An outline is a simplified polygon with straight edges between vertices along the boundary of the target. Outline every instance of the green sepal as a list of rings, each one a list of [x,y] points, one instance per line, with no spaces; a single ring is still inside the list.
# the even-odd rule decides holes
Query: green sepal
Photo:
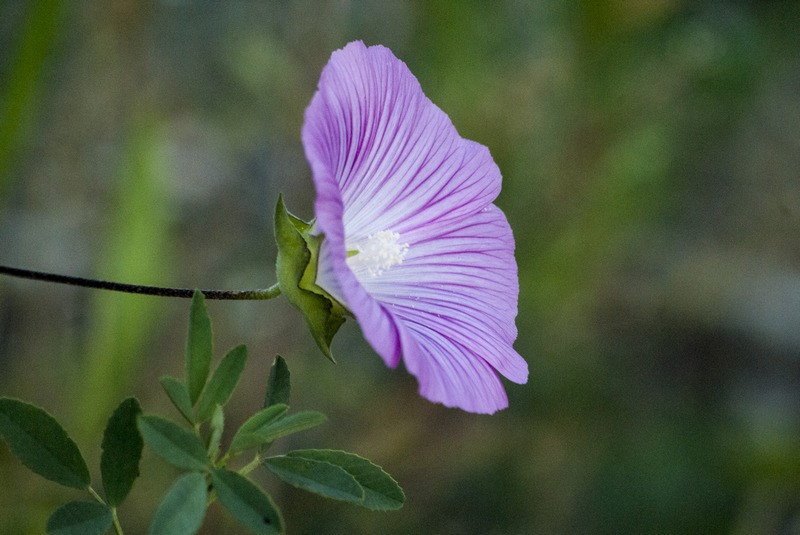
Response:
[[[284,359],[278,354],[275,359],[271,368],[268,380],[264,403],[264,407],[268,407],[278,404],[289,404],[291,388],[290,383],[290,373],[287,365]]]
[[[212,482],[218,498],[222,505],[244,526],[252,533],[260,535],[275,535],[283,533],[283,520],[279,511],[269,496],[247,478],[238,473],[222,469],[212,471]]]
[[[206,470],[210,465],[206,450],[197,435],[168,420],[153,415],[143,415],[138,417],[138,428],[145,443],[158,455],[167,462],[175,467],[190,470]]]
[[[220,362],[197,400],[196,421],[201,423],[211,418],[216,405],[224,406],[229,399],[243,371],[247,357],[247,348],[243,345],[239,345],[227,353]]]
[[[61,425],[47,412],[36,406],[19,400],[8,398],[0,398],[0,434],[8,444],[11,450],[20,461],[31,470],[45,478],[65,486],[80,489],[89,488],[90,477],[87,465],[74,441],[69,437]]]
[[[65,504],[54,511],[47,521],[46,532],[50,535],[102,535],[108,531],[113,522],[112,511],[106,506],[96,502],[73,501]]]
[[[401,509],[406,497],[397,482],[379,466],[364,458],[355,454],[338,450],[320,449],[304,449],[291,451],[286,454],[287,457],[300,458],[326,462],[339,467],[352,476],[363,489],[364,499],[358,504],[371,510],[384,511]]]
[[[148,532],[151,535],[192,535],[200,529],[206,512],[208,493],[206,479],[203,474],[196,472],[191,472],[180,477],[172,484],[162,499],[155,513]]]
[[[143,441],[137,427],[137,418],[141,413],[141,408],[137,399],[132,397],[123,401],[113,413],[105,429],[102,443],[101,468],[102,481],[108,504],[112,507],[116,507],[125,499],[139,474],[139,463],[142,455]]]
[[[186,386],[176,378],[168,376],[162,376],[159,381],[172,403],[181,414],[190,424],[194,425],[194,420],[192,412],[192,403]]]
[[[276,271],[281,290],[291,304],[297,308],[305,317],[313,338],[324,355],[334,362],[330,346],[334,336],[345,320],[346,309],[323,290],[316,285],[317,259],[322,236],[310,235],[311,225],[288,213],[281,197],[278,198],[275,214],[275,234],[278,250]]]
[[[185,361],[185,382],[192,405],[196,403],[206,382],[210,368],[213,348],[213,337],[211,321],[206,308],[204,296],[199,290],[195,290],[192,301],[187,339]]]

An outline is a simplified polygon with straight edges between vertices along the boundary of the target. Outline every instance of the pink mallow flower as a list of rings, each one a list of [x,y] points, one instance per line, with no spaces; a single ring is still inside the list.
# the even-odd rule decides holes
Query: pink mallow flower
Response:
[[[368,341],[390,368],[401,362],[418,380],[420,394],[431,401],[477,413],[492,413],[509,405],[499,374],[518,384],[527,382],[527,362],[511,347],[517,336],[515,321],[519,289],[512,232],[503,213],[492,203],[501,189],[501,175],[486,146],[461,138],[447,115],[425,96],[418,82],[405,64],[384,47],[354,42],[333,53],[305,115],[302,139],[317,193],[315,233],[325,235],[319,253],[316,283],[353,313]]]

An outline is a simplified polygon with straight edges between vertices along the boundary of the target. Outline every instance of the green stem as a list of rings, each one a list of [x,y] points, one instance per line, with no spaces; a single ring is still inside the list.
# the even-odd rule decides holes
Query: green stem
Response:
[[[0,265],[0,274],[20,278],[120,292],[165,297],[189,298],[193,296],[194,290],[189,288],[179,288],[148,286],[122,283],[29,270]],[[207,299],[224,300],[263,300],[275,298],[281,294],[280,287],[277,283],[268,288],[251,290],[200,290]]]
[[[112,514],[113,524],[115,531],[116,535],[124,535],[118,516],[116,506],[111,509]]]
[[[239,470],[238,469],[239,474],[243,475],[247,475],[261,464],[261,458],[257,452],[253,460]]]
[[[106,505],[105,501],[100,496],[93,488],[91,485],[87,487],[87,490],[92,497],[102,505]]]
[[[117,535],[124,535],[117,513],[116,507],[109,507],[112,514],[112,519],[114,528]],[[102,498],[94,489],[91,485],[86,488],[89,493],[96,501],[105,506],[109,506]]]

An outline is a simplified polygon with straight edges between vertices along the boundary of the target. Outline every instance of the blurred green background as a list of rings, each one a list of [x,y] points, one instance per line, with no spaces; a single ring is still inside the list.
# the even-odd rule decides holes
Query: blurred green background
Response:
[[[408,503],[399,513],[376,513],[304,494],[260,474],[285,516],[291,533],[465,534],[668,533],[800,534],[800,31],[800,2],[684,2],[675,0],[529,1],[245,2],[8,0],[0,4],[0,264],[146,284],[227,288],[260,288],[275,281],[271,215],[279,192],[298,216],[312,217],[313,189],[299,139],[303,114],[330,53],[353,39],[388,46],[410,66],[428,96],[449,114],[462,136],[487,144],[505,177],[498,202],[515,229],[521,288],[516,348],[531,365],[528,385],[508,385],[511,408],[490,417],[465,414],[420,400],[412,376],[385,368],[350,321],[334,342],[335,367],[319,355],[299,316],[286,302],[210,303],[218,354],[245,342],[252,355],[228,419],[234,426],[259,407],[270,361],[280,352],[294,374],[293,407],[328,413],[330,423],[276,445],[277,451],[294,447],[335,447],[357,452],[384,466],[405,487]],[[181,373],[188,302],[107,293],[4,278],[0,282],[0,394],[31,400],[55,414],[80,445],[97,475],[100,433],[114,405],[135,394],[147,410],[177,418],[157,384],[159,375]],[[2,446],[0,452],[0,533],[40,533],[54,506],[80,495],[32,475]],[[120,514],[128,533],[143,533],[159,497],[176,473],[147,452],[141,478]],[[213,506],[202,533],[236,533],[239,529],[225,512]]]

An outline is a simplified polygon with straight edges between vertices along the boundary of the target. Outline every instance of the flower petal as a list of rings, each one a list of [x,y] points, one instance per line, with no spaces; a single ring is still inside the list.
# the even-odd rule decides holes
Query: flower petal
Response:
[[[424,326],[464,348],[452,355],[453,359],[481,358],[513,382],[525,383],[528,374],[527,363],[511,347],[518,334],[514,324],[518,291],[517,272],[513,254],[513,239],[506,219],[500,210],[492,205],[477,214],[452,224],[446,229],[434,229],[434,236],[426,236],[432,229],[424,228],[404,236],[412,243],[404,263],[379,277],[362,279],[361,284],[373,298],[381,302],[394,317],[415,332]]]
[[[518,285],[512,232],[502,212],[491,203],[499,192],[501,176],[486,147],[461,138],[446,115],[427,99],[408,68],[383,47],[366,47],[358,41],[334,53],[322,75],[318,91],[307,110],[302,140],[312,169],[317,193],[315,231],[325,234],[319,257],[317,283],[352,311],[371,345],[389,366],[396,366],[402,356],[408,370],[418,378],[421,394],[432,401],[474,412],[490,413],[507,406],[507,398],[497,372],[518,383],[527,381],[527,362],[511,347],[517,335],[515,324]],[[398,234],[407,251],[401,262],[374,276],[353,272],[347,262],[348,247],[386,230]]]
[[[344,229],[342,218],[343,207],[339,191],[331,181],[316,181],[317,195],[315,206],[319,224],[321,214],[325,214],[329,219],[325,232],[325,237],[320,248],[318,263],[317,284],[346,306],[355,316],[366,338],[388,366],[395,367],[399,362],[401,355],[400,337],[393,319],[381,305],[371,297],[357,279],[346,263],[346,255]]]
[[[366,47],[360,42],[355,42],[334,53],[322,73],[318,90],[306,112],[303,134],[303,143],[316,181],[335,181],[343,200],[346,237],[355,241],[385,229],[403,233],[403,228],[421,226],[435,219],[457,218],[476,212],[491,202],[500,191],[501,176],[487,149],[479,144],[461,138],[448,117],[425,96],[417,80],[402,61],[396,59],[390,50],[380,46]],[[327,225],[324,214],[316,214],[324,231]]]
[[[467,348],[456,344],[424,325],[419,325],[412,335],[405,335],[403,341],[404,362],[408,370],[418,378],[420,394],[429,400],[476,413],[491,414],[508,406],[507,396],[495,370]],[[462,358],[468,355],[472,358]]]

